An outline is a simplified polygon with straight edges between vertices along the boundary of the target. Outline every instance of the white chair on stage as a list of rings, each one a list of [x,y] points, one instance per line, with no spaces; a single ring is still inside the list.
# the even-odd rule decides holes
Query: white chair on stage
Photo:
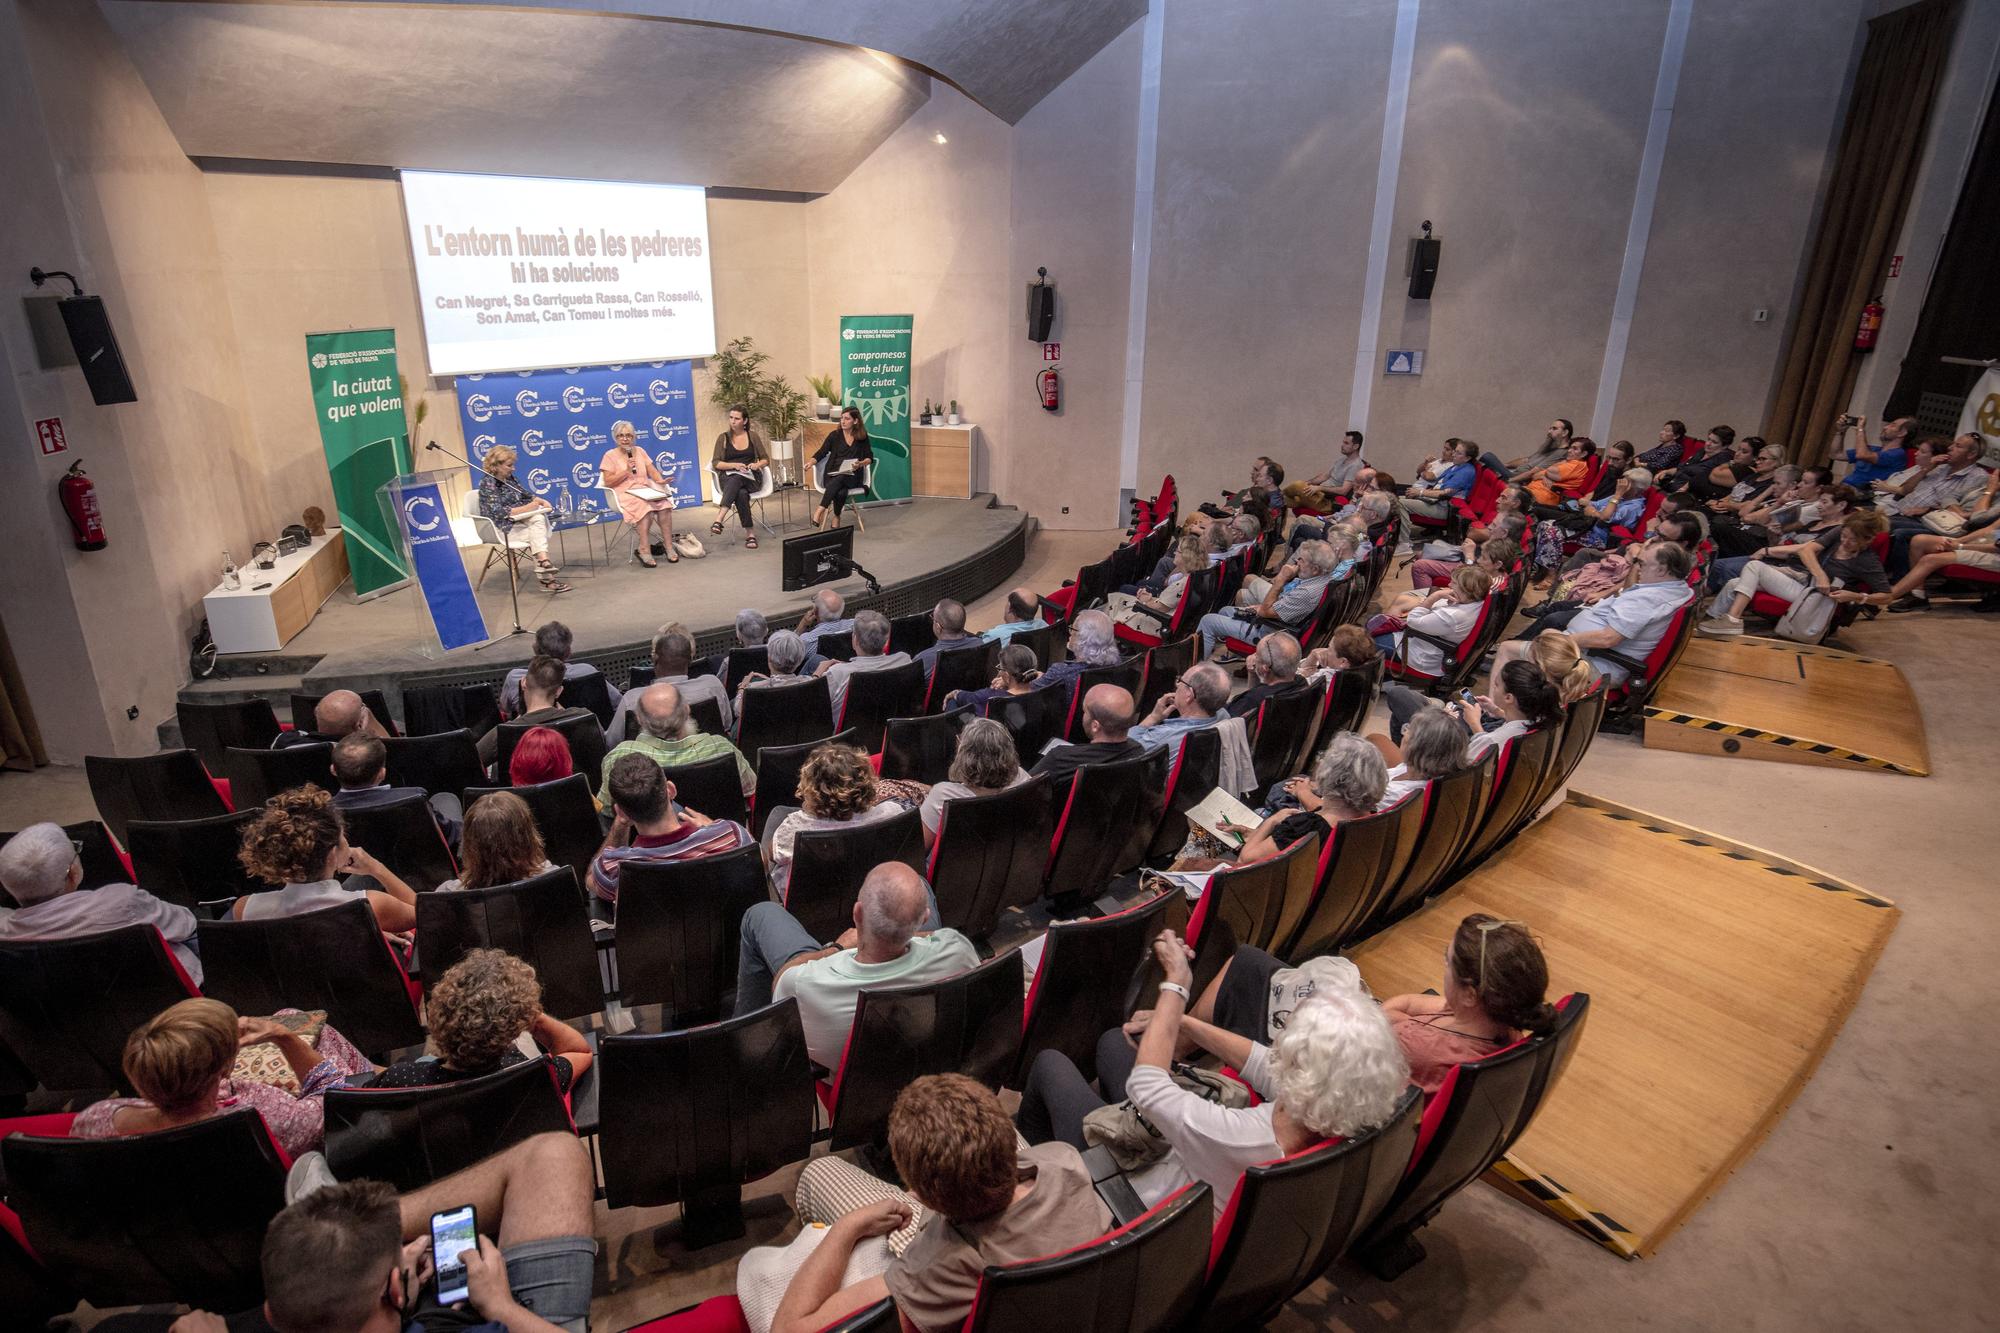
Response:
[[[761,469],[762,483],[748,497],[755,509],[758,521],[765,527],[767,532],[776,535],[776,531],[764,516],[763,503],[775,494],[776,489],[775,466],[767,466]],[[719,504],[722,491],[722,475],[712,467],[708,471],[711,493]],[[725,521],[725,532],[730,530]]]
[[[859,503],[859,493],[850,492],[844,510],[852,514],[857,530],[861,532],[866,530]],[[814,488],[817,493],[823,494],[825,489],[825,471],[828,460],[823,456],[814,462],[812,472]],[[860,471],[862,482],[862,493],[872,493],[875,461],[871,460],[863,465]]]
[[[460,549],[486,548],[486,559],[474,588],[483,586],[483,581],[494,564],[510,558],[517,562],[528,556],[526,544],[509,544],[489,517],[481,510],[479,491],[470,489],[460,499],[460,515],[452,520],[454,536]]]

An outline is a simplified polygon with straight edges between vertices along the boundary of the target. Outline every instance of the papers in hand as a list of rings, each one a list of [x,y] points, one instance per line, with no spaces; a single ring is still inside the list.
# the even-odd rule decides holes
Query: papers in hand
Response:
[[[1244,835],[1224,831],[1221,826],[1226,823],[1253,829],[1261,822],[1256,813],[1219,786],[1186,812],[1191,826],[1210,835],[1228,847],[1240,848],[1246,839]]]
[[[861,462],[857,459],[849,459],[839,464],[835,470],[837,474],[852,474],[860,468]]]
[[[648,503],[670,499],[670,494],[655,487],[643,484],[628,488],[628,493]]]

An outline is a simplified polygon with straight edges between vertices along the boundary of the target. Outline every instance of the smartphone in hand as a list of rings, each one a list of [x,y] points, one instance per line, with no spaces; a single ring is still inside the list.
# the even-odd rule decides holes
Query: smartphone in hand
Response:
[[[469,1295],[467,1271],[461,1256],[464,1251],[477,1251],[477,1227],[475,1209],[469,1205],[461,1208],[432,1214],[431,1221],[434,1272],[436,1276],[439,1304],[447,1306],[466,1300]]]

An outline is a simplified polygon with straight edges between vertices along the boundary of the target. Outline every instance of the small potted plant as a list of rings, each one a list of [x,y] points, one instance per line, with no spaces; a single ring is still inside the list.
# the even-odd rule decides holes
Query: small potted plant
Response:
[[[930,400],[926,398],[918,423],[928,427],[932,422],[934,411]]]
[[[947,424],[957,427],[961,422],[958,400],[952,399],[949,405],[949,413],[947,419]]]
[[[831,419],[833,408],[841,402],[841,392],[832,375],[808,376],[808,381],[816,396],[815,407],[816,417],[821,420]]]

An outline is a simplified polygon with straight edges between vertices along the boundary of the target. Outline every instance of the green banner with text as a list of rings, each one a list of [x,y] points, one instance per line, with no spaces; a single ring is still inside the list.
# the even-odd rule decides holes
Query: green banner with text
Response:
[[[857,407],[872,441],[876,462],[871,495],[878,499],[907,499],[912,493],[910,430],[913,414],[910,386],[910,368],[913,316],[842,316],[839,359],[843,405]]]
[[[389,590],[408,579],[395,536],[376,497],[379,486],[412,470],[393,330],[382,329],[307,334],[306,345],[315,412],[357,599]]]

